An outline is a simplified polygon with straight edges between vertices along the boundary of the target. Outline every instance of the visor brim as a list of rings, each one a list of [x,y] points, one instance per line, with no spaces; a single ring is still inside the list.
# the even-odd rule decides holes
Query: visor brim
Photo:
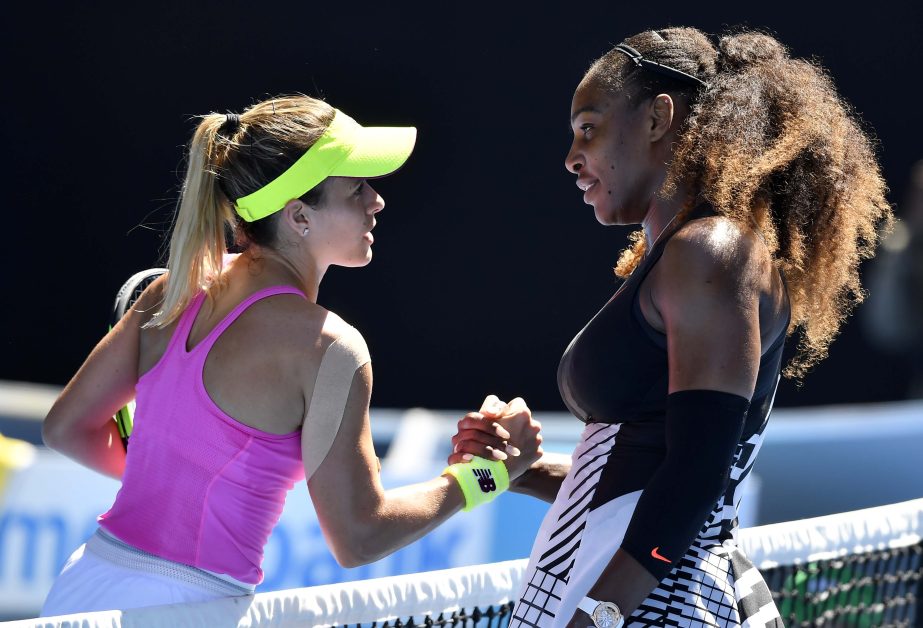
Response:
[[[417,131],[415,127],[360,127],[353,138],[354,148],[346,158],[330,172],[328,176],[336,176],[362,178],[372,178],[384,176],[393,173],[404,164],[412,152],[415,144]]]

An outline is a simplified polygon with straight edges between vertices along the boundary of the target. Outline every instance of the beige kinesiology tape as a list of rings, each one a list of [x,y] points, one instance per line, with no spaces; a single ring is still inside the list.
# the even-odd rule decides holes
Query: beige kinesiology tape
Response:
[[[302,436],[305,473],[308,480],[312,477],[327,455],[335,439],[344,415],[352,382],[356,371],[371,360],[365,341],[356,329],[344,323],[344,328],[338,339],[329,345],[321,361],[307,415],[304,422]]]

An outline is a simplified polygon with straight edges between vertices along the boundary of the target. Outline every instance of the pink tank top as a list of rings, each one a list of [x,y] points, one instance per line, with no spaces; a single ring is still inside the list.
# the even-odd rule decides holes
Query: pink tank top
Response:
[[[264,546],[283,509],[286,493],[304,478],[299,431],[283,435],[270,434],[248,426],[227,415],[211,400],[203,384],[203,370],[207,355],[222,332],[253,302],[276,294],[303,294],[292,287],[278,286],[260,290],[243,301],[190,351],[186,350],[190,331],[206,296],[199,293],[181,317],[161,361],[140,378],[136,386],[136,416],[122,483],[112,508],[98,518],[101,526],[119,539],[139,549],[176,562],[227,575],[247,584],[258,584],[263,578],[261,567]]]

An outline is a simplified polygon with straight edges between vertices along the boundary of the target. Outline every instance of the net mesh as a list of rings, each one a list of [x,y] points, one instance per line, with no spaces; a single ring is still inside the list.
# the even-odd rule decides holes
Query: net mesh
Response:
[[[774,594],[776,604],[787,626],[815,626],[820,623],[833,626],[916,626],[917,602],[920,591],[920,575],[923,546],[918,544],[909,547],[849,555],[843,558],[814,561],[800,566],[784,566],[762,571],[763,575]]]
[[[923,626],[923,614],[917,610],[923,587],[923,498],[888,506],[741,530],[739,544],[768,582],[786,626]],[[85,614],[13,623],[34,626],[165,626],[189,625],[218,626],[327,626],[392,628],[416,626],[507,627],[527,561],[519,560],[404,576],[259,594],[249,598],[228,598],[211,602]]]
[[[496,628],[508,626],[514,605],[513,601],[505,604],[489,605],[484,608],[473,608],[422,615],[415,617],[398,618],[391,621],[387,620],[365,624],[355,624],[355,626],[369,626],[377,628],[446,627],[465,627],[474,626],[488,628]],[[352,628],[353,624],[343,624],[343,628]]]
[[[743,549],[763,574],[786,626],[923,626],[923,613],[918,612],[923,585],[923,498],[893,505],[743,530],[740,541]]]

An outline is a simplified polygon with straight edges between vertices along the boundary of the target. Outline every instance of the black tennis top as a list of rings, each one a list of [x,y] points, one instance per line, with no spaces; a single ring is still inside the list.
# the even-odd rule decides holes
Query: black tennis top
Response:
[[[668,393],[668,369],[666,336],[649,325],[641,312],[638,294],[640,284],[660,258],[669,239],[684,223],[665,232],[614,295],[574,338],[562,356],[557,373],[559,391],[569,410],[582,421],[598,423],[624,423],[621,433],[624,437],[639,442],[662,443]],[[768,416],[778,382],[786,333],[784,329],[761,357],[755,388],[742,437],[745,441],[759,429]],[[698,210],[693,215],[693,220],[709,214]]]

